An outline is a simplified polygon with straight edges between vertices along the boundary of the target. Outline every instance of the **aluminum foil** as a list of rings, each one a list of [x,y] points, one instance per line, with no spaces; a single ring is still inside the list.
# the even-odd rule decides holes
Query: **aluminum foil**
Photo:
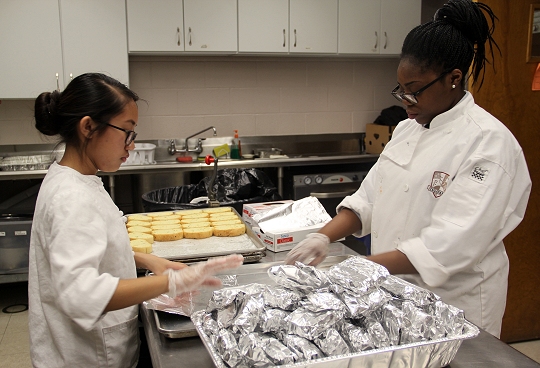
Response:
[[[300,290],[306,293],[309,293],[319,289],[328,288],[331,284],[329,279],[323,271],[319,270],[312,266],[305,265],[297,261],[295,265],[280,265],[269,268],[268,273],[270,279],[277,283],[277,284],[287,288]]]
[[[223,361],[234,367],[262,367],[329,358],[368,353],[381,350],[388,353],[392,347],[423,344],[463,335],[466,323],[462,311],[444,303],[435,295],[395,277],[390,277],[384,268],[360,257],[352,257],[324,271],[298,263],[294,266],[274,266],[269,269],[268,276],[279,285],[250,284],[239,287],[226,288],[215,292],[205,311],[198,312],[191,318],[208,339],[203,338],[205,345],[209,342]],[[405,362],[414,362],[414,367],[438,367],[438,362],[448,364],[455,354],[456,349],[433,356],[438,347],[423,345],[415,351],[415,359],[403,358]],[[392,358],[397,367],[409,367],[409,365],[397,363]],[[379,361],[374,358],[368,362],[372,364]],[[446,344],[446,349],[450,349],[453,344]],[[222,356],[226,348],[232,349]]]
[[[263,232],[269,232],[284,231],[322,224],[329,222],[331,218],[317,198],[310,196],[276,208],[267,212],[261,216],[255,214],[253,217]]]

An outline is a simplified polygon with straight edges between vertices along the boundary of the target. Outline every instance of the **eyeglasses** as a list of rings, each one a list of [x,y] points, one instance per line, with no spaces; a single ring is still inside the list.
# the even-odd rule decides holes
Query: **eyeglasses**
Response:
[[[444,77],[450,71],[444,71],[440,76],[417,91],[413,93],[398,92],[399,88],[400,88],[399,84],[390,92],[397,100],[401,102],[405,101],[411,104],[418,104],[417,96],[431,86]]]
[[[128,146],[134,141],[137,135],[136,131],[124,129],[108,123],[103,123],[106,125],[113,128],[123,131],[127,134],[126,135],[125,145]]]

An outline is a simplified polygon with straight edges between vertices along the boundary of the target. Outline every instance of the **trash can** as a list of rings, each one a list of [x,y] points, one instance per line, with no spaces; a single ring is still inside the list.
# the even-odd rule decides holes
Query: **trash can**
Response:
[[[248,169],[218,169],[213,188],[216,193],[216,198],[219,202],[221,206],[231,206],[241,215],[243,203],[253,203],[273,201],[277,201],[282,199],[273,183],[263,171],[253,168]],[[197,184],[163,188],[144,193],[142,196],[142,201],[145,212],[202,208],[208,207],[208,203],[189,203],[193,200],[199,197],[203,197],[208,196],[208,188],[211,178],[206,177]]]

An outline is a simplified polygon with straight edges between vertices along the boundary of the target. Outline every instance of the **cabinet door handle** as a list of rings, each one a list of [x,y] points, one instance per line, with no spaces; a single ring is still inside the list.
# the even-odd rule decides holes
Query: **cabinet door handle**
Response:
[[[177,27],[177,45],[180,46],[181,44],[180,36],[181,36],[179,27]]]
[[[387,42],[388,36],[387,38],[387,33],[385,30],[384,34],[385,38],[385,43],[383,48],[386,49],[387,47]]]
[[[189,27],[189,46],[193,45],[192,44],[191,35],[191,27]]]
[[[57,91],[60,91],[59,82],[59,73],[56,73],[56,77]]]
[[[287,46],[286,45],[286,31],[287,30],[283,29],[283,47]]]
[[[375,42],[374,49],[376,50],[378,47],[378,33],[379,32],[375,31]]]
[[[70,80],[73,80],[73,75],[74,74],[70,73]]]
[[[297,36],[296,29],[294,29],[294,39],[295,39],[294,43],[294,47],[298,46],[297,45]]]

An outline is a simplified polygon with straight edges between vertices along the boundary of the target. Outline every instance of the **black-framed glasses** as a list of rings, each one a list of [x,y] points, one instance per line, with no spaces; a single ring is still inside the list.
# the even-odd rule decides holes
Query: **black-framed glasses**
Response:
[[[108,126],[124,132],[126,133],[126,136],[125,145],[128,146],[134,141],[137,135],[137,133],[136,132],[132,130],[128,130],[108,123],[103,123]]]
[[[451,71],[444,71],[440,76],[417,91],[413,93],[398,92],[399,88],[400,88],[399,84],[390,92],[397,100],[401,102],[405,101],[411,104],[418,104],[417,96],[431,86],[441,79]]]

